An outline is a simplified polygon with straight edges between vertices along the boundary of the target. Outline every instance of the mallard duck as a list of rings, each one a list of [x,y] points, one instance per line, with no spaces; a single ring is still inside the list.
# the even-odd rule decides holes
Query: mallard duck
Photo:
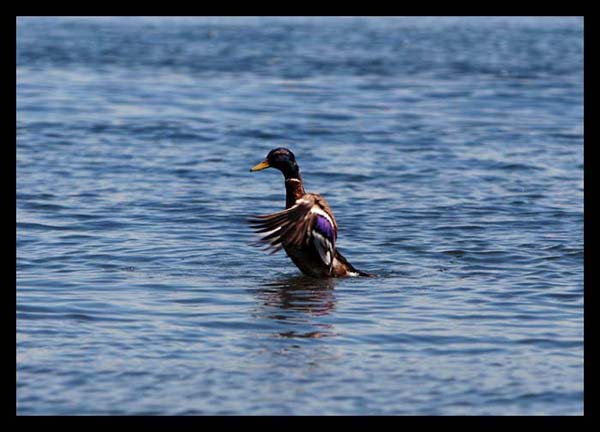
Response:
[[[324,197],[318,194],[306,193],[295,156],[288,148],[277,148],[270,151],[265,160],[250,169],[251,172],[272,168],[280,170],[285,177],[286,197],[286,210],[267,215],[254,216],[250,221],[257,233],[264,235],[256,244],[264,244],[274,253],[283,248],[292,261],[305,275],[316,277],[375,276],[356,269],[346,260],[336,247],[338,227],[333,213]]]

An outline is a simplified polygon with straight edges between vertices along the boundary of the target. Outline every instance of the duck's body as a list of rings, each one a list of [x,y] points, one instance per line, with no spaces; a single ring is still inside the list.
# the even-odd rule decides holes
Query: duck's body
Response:
[[[258,216],[252,221],[257,231],[266,234],[260,241],[266,244],[276,252],[282,248],[298,268],[306,275],[318,277],[374,276],[356,269],[341,255],[336,246],[338,228],[333,213],[324,197],[318,194],[306,193],[294,155],[287,149],[279,148],[271,151],[265,160],[250,170],[256,171],[271,167],[277,168],[284,174],[286,191],[286,210],[268,215]]]

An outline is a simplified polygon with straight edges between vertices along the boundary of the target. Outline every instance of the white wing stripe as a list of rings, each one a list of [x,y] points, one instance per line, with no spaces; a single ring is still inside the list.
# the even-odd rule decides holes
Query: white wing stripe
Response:
[[[310,213],[314,213],[322,216],[326,218],[332,227],[334,227],[333,221],[331,220],[330,216],[319,207],[315,205],[311,208]]]

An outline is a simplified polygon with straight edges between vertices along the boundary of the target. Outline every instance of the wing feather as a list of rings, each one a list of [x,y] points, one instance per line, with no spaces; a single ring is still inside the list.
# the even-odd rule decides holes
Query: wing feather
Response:
[[[274,252],[276,252],[285,246],[291,245],[300,246],[307,234],[310,227],[311,219],[309,216],[310,210],[314,204],[314,198],[307,197],[297,200],[295,205],[285,210],[275,213],[267,215],[254,216],[249,222],[258,234],[268,233],[257,242],[267,244],[269,248],[274,248]]]
[[[300,198],[291,208],[271,214],[255,216],[249,221],[254,230],[259,234],[265,234],[255,243],[266,245],[265,250],[269,250],[274,253],[287,246],[306,246],[312,243],[323,263],[331,269],[335,254],[335,243],[337,235],[337,224],[325,199],[317,194],[307,194]]]

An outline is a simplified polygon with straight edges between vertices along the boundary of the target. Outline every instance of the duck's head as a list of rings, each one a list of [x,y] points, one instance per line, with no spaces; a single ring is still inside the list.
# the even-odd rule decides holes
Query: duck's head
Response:
[[[270,151],[267,156],[266,159],[250,169],[251,172],[263,170],[267,168],[275,168],[281,171],[286,179],[293,178],[300,178],[299,168],[294,155],[289,149],[283,148],[277,148]]]

